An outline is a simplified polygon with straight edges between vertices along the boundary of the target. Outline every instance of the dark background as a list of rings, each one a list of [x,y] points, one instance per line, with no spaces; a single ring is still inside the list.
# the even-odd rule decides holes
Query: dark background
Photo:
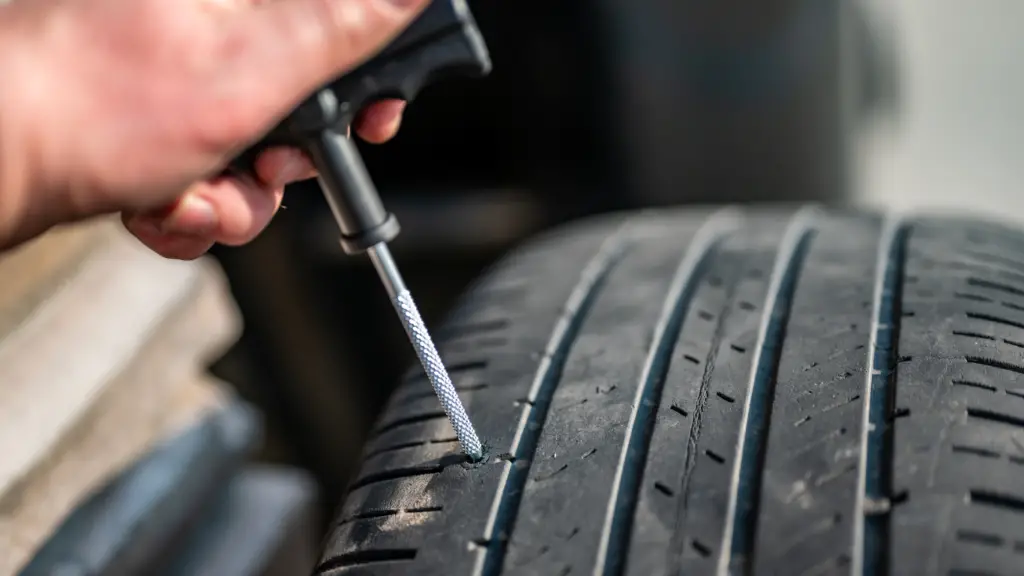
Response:
[[[549,2],[522,0],[469,2],[491,52],[494,72],[484,80],[453,80],[428,88],[407,110],[401,133],[388,145],[360,147],[388,208],[396,214],[404,230],[391,248],[429,327],[435,327],[466,285],[511,246],[541,230],[591,214],[650,206],[695,203],[809,201],[841,203],[848,195],[851,137],[869,115],[886,109],[895,100],[894,76],[883,38],[853,3],[840,0],[788,0],[699,2],[695,0],[603,0]],[[260,460],[294,464],[312,472],[320,484],[324,517],[328,519],[358,467],[362,444],[389,392],[414,356],[367,258],[345,256],[337,243],[338,233],[314,181],[294,185],[285,196],[285,207],[266,232],[248,247],[216,249],[245,319],[244,336],[214,369],[262,411],[266,433]]]

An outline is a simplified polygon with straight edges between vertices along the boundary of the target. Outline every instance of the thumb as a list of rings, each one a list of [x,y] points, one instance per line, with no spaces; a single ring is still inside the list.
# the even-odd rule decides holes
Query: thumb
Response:
[[[250,89],[245,91],[251,95],[258,95],[266,113],[275,117],[284,115],[317,88],[357,66],[374,55],[407,26],[431,0],[276,0],[257,5],[238,18],[239,33],[248,49],[237,78]]]

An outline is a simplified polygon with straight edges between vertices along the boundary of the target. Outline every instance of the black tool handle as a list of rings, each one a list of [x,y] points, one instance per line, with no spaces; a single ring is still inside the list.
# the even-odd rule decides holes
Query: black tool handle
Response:
[[[319,173],[322,190],[341,231],[341,246],[347,254],[359,253],[381,242],[389,242],[398,235],[400,228],[396,218],[385,210],[374,185],[368,174],[354,143],[344,135],[331,130],[320,131],[317,141],[308,141],[304,148]]]
[[[347,253],[357,253],[377,244],[391,240],[400,232],[397,220],[386,211],[354,145],[345,135],[356,114],[367,104],[379,99],[394,98],[410,101],[429,83],[443,77],[459,75],[477,77],[489,74],[491,67],[489,54],[465,0],[433,0],[411,24],[376,56],[348,74],[336,79],[313,94],[262,139],[229,163],[228,172],[253,173],[254,162],[261,151],[273,146],[292,146],[304,150],[318,169],[323,190],[341,230],[341,245]]]
[[[335,80],[312,95],[261,140],[238,157],[231,166],[250,171],[257,154],[268,147],[285,145],[305,148],[310,141],[318,141],[321,132],[327,130],[344,134],[359,110],[373,101],[386,98],[395,98],[411,101],[428,84],[438,79],[456,75],[478,77],[488,74],[491,68],[489,54],[465,0],[433,0],[407,28],[376,56],[353,71]]]

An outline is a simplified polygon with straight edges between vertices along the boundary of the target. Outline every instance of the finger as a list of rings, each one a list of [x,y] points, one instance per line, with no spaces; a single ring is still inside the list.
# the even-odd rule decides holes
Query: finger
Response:
[[[185,236],[193,238],[213,239],[220,229],[220,217],[215,206],[200,195],[190,191],[165,207],[155,210],[136,213],[127,216],[126,225],[132,231],[138,230],[147,234],[147,238],[154,238],[156,234],[171,236]]]
[[[260,154],[255,163],[255,172],[260,181],[273,189],[280,188],[297,181],[316,177],[316,171],[306,155],[293,148],[271,148]]]
[[[283,187],[271,187],[259,184],[254,179],[244,178],[222,178],[204,184],[196,193],[200,195],[213,206],[219,218],[219,226],[214,238],[216,242],[231,246],[240,246],[253,240],[268,224],[281,205],[284,191]]]
[[[238,46],[245,46],[245,50],[232,63],[236,90],[241,94],[260,95],[258,102],[248,104],[262,108],[252,113],[276,118],[285,114],[315,89],[369,58],[408,25],[430,0],[289,0],[256,6],[242,14],[223,40],[225,53],[239,55]]]
[[[202,256],[213,246],[214,242],[210,238],[163,233],[155,223],[129,214],[123,214],[122,220],[127,230],[141,242],[156,253],[166,258],[181,260],[193,260]]]
[[[384,143],[394,137],[400,126],[406,102],[401,100],[390,99],[377,102],[363,109],[354,122],[356,131],[360,137],[368,142],[376,144]]]
[[[160,210],[132,215],[127,223],[132,231],[141,230],[149,233],[148,239],[155,239],[157,234],[172,237],[188,237],[235,246],[250,242],[265,228],[280,206],[284,188],[262,186],[250,178],[227,177],[204,182],[194,186],[172,205]]]

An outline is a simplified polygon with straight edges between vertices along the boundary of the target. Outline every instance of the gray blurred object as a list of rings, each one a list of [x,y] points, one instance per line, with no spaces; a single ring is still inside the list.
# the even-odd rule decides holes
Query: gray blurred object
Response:
[[[314,499],[315,485],[308,475],[295,469],[265,466],[252,466],[242,471],[232,479],[226,490],[179,550],[167,568],[159,572],[163,576],[292,576],[309,574],[315,566],[319,542]]]
[[[310,573],[316,560],[318,538],[315,507],[316,485],[307,473],[283,467],[244,466],[244,461],[260,439],[260,423],[256,414],[245,404],[236,402],[207,416],[180,435],[164,443],[74,511],[19,576],[131,576],[138,575],[195,576],[208,574],[220,576],[272,576]]]
[[[861,3],[836,0],[792,0],[701,2],[694,0],[601,0],[578,9],[587,24],[579,26],[584,35],[593,36],[589,94],[596,95],[589,121],[600,125],[604,134],[593,157],[609,161],[589,167],[604,172],[604,185],[626,190],[635,206],[712,202],[793,201],[843,202],[850,193],[852,139],[866,114],[890,104],[895,86],[891,58]]]
[[[893,121],[898,114],[903,103],[901,97],[901,57],[898,46],[898,34],[892,12],[884,9],[885,0],[855,0],[851,6],[853,53],[859,57],[856,62],[857,88],[858,99],[854,110],[861,118],[870,122],[876,120]]]
[[[259,434],[259,423],[254,413],[243,404],[233,404],[211,414],[178,436],[164,443],[77,508],[65,521],[22,572],[21,576],[64,576],[91,575],[124,576],[151,573],[173,554],[170,550],[214,494],[218,492],[241,465],[246,454],[253,449]]]
[[[1024,218],[1024,196],[1019,192],[1024,178],[1024,105],[1024,69],[1019,62],[1024,51],[1024,36],[1020,30],[1024,19],[1024,2],[1013,0],[993,0],[985,2],[930,2],[919,0],[862,0],[893,29],[898,50],[902,101],[894,118],[866,137],[863,146],[864,166],[858,201],[865,206],[977,215],[1018,225]]]

